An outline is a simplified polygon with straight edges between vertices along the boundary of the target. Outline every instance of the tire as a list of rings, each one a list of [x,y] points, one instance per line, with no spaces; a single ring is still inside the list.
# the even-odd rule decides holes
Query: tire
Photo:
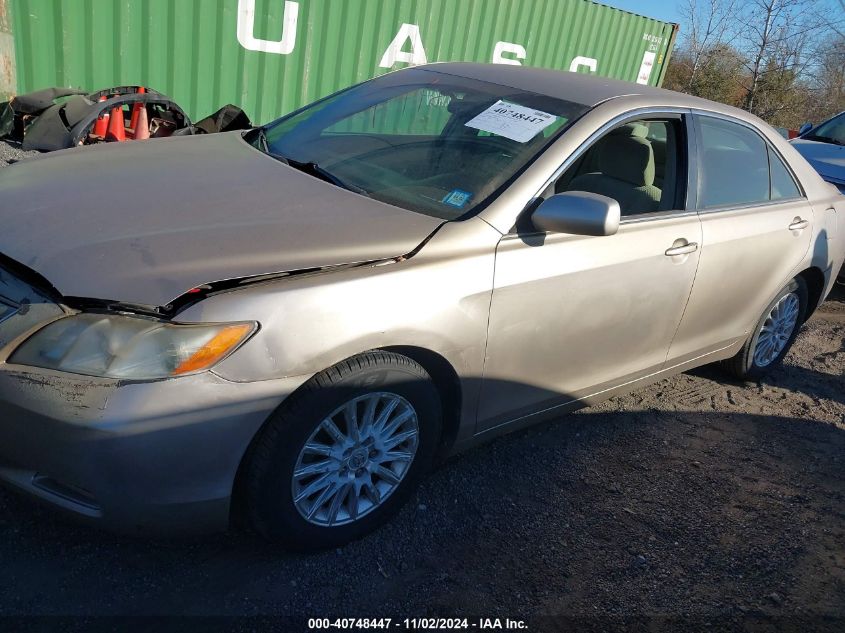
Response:
[[[773,301],[766,307],[756,325],[754,330],[739,352],[733,357],[722,362],[722,367],[731,375],[742,380],[754,379],[764,375],[780,364],[792,345],[799,332],[806,314],[808,299],[807,285],[801,277],[796,277],[781,289]],[[787,310],[791,301],[790,296],[796,297],[798,303],[794,324],[791,331],[785,339],[775,347],[767,348],[778,352],[772,357],[765,354],[766,348],[760,349],[762,331],[776,306],[782,302],[781,309]],[[763,355],[768,357],[761,362],[758,351]],[[785,331],[781,331],[782,335],[786,335]]]
[[[267,539],[294,550],[318,550],[338,546],[361,537],[379,527],[401,508],[432,464],[441,430],[441,403],[436,387],[427,372],[410,358],[393,353],[376,351],[358,355],[314,376],[273,414],[254,442],[245,473],[246,506],[251,526]],[[408,437],[394,447],[389,445],[399,437]],[[396,461],[383,461],[391,455]]]

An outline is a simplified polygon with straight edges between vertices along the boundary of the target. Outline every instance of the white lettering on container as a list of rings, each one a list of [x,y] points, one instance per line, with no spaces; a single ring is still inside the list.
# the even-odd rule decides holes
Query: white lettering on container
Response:
[[[526,49],[519,44],[502,41],[495,43],[491,62],[495,64],[516,65],[521,65],[521,60],[526,59]],[[503,57],[504,53],[514,54],[515,58]]]
[[[384,53],[379,63],[379,67],[386,68],[391,68],[396,62],[403,62],[413,65],[424,64],[428,62],[421,38],[418,25],[404,23]],[[411,52],[402,51],[402,48],[408,39],[411,43]]]
[[[298,17],[299,3],[288,0],[285,1],[281,39],[276,41],[259,39],[254,36],[255,24],[255,0],[238,0],[237,17],[237,37],[240,44],[248,50],[285,55],[290,54],[295,48]]]

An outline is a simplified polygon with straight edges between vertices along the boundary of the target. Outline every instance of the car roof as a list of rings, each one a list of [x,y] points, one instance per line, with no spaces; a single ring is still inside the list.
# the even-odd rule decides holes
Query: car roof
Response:
[[[609,99],[624,97],[653,97],[656,102],[687,107],[694,107],[734,114],[738,111],[734,108],[696,97],[660,88],[614,79],[580,73],[517,65],[452,62],[426,64],[418,67],[430,71],[478,80],[542,94],[552,97],[592,107]]]

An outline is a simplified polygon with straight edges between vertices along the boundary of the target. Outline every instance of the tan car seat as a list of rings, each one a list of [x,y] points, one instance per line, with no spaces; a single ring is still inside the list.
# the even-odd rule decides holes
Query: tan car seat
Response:
[[[636,133],[644,126],[634,124],[617,128],[601,141],[597,148],[597,171],[576,176],[566,189],[570,191],[585,191],[607,196],[618,201],[623,214],[651,212],[657,210],[661,197],[661,190],[654,185],[655,171],[655,163],[651,143],[641,135]]]

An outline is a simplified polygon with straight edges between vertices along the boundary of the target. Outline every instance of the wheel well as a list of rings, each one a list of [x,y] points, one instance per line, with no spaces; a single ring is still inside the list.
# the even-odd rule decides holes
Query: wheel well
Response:
[[[462,402],[462,396],[459,378],[449,361],[437,353],[427,349],[413,346],[387,346],[379,349],[403,355],[413,360],[423,367],[430,375],[441,397],[443,423],[439,452],[442,455],[451,447],[457,436],[459,428]]]
[[[443,416],[441,438],[438,450],[439,455],[443,455],[455,441],[459,429],[461,406],[461,392],[459,379],[453,367],[445,358],[430,350],[411,346],[389,346],[378,349],[406,356],[423,367],[431,377],[440,395]],[[244,496],[243,491],[244,471],[249,461],[256,438],[260,435],[271,415],[255,434],[241,459],[233,484],[230,511],[230,524],[245,528],[244,513]],[[290,395],[285,401],[289,401]]]
[[[808,309],[805,315],[805,322],[811,316],[818,306],[821,301],[825,285],[825,280],[823,272],[815,267],[811,267],[801,272],[798,276],[802,277],[807,286],[808,294]]]

